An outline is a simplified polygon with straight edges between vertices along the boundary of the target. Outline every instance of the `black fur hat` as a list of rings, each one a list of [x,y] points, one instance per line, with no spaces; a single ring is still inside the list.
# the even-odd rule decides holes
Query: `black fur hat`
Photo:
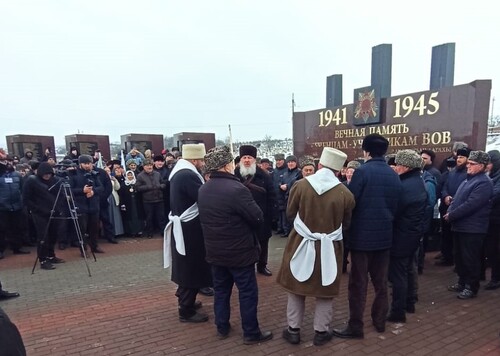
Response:
[[[369,153],[371,157],[380,157],[384,155],[387,151],[389,145],[389,141],[386,138],[379,134],[374,133],[374,134],[367,135],[364,139],[362,144],[362,148],[364,151]]]
[[[258,157],[257,156],[257,149],[255,146],[249,145],[241,145],[239,149],[239,156],[242,157],[246,155],[248,155],[254,158]]]

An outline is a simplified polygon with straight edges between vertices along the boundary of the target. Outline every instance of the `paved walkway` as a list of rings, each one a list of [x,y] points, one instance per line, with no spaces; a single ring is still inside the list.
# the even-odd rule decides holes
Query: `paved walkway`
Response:
[[[376,333],[369,321],[369,307],[365,315],[365,338],[361,340],[346,340],[335,338],[328,344],[318,348],[313,345],[312,315],[313,305],[308,299],[300,346],[289,345],[280,336],[286,324],[286,295],[277,285],[273,277],[258,276],[260,301],[259,316],[262,330],[273,330],[275,338],[263,345],[243,346],[236,289],[233,298],[232,316],[233,332],[227,340],[216,340],[213,322],[213,303],[210,297],[199,297],[211,319],[207,324],[188,324],[179,322],[174,294],[176,287],[169,279],[169,272],[162,268],[162,239],[121,239],[119,245],[101,244],[106,253],[97,255],[98,262],[90,261],[92,277],[88,277],[86,269],[77,249],[71,248],[57,253],[68,262],[51,271],[36,270],[34,276],[30,273],[36,255],[14,256],[8,254],[0,263],[0,277],[5,289],[20,291],[20,298],[0,302],[1,306],[21,330],[28,354],[33,356],[88,355],[289,355],[500,355],[500,291],[481,291],[476,299],[461,301],[445,289],[446,285],[456,280],[451,268],[433,266],[434,253],[427,256],[427,267],[420,279],[419,303],[415,314],[409,315],[406,324],[389,324],[384,334]],[[347,289],[347,275],[343,275],[341,294],[334,300],[334,327],[340,327],[348,318]],[[282,250],[287,240],[275,236],[271,239],[269,268],[276,272],[281,261]],[[368,303],[373,299],[370,293]]]

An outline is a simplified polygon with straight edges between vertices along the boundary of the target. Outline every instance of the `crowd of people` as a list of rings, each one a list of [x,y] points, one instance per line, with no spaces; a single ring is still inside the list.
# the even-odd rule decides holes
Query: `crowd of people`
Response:
[[[30,253],[23,246],[36,246],[41,269],[50,270],[65,261],[56,256],[56,248],[78,247],[83,258],[89,248],[92,253],[104,253],[99,243],[103,239],[116,244],[122,236],[151,238],[155,235],[164,237],[164,267],[171,268],[171,278],[178,286],[176,293],[180,322],[202,323],[209,319],[197,297],[198,293],[214,296],[214,312],[218,339],[230,336],[230,300],[233,284],[238,287],[244,344],[252,344],[270,340],[274,334],[260,329],[257,316],[258,292],[256,272],[268,278],[274,274],[268,267],[268,243],[273,233],[287,240],[277,278],[278,283],[288,294],[287,327],[281,336],[291,344],[299,344],[306,297],[315,297],[314,345],[324,345],[335,335],[342,338],[364,338],[364,313],[369,278],[374,286],[375,296],[371,310],[371,321],[376,331],[384,333],[386,322],[406,322],[406,313],[414,313],[418,295],[418,275],[424,272],[424,257],[429,239],[437,230],[441,237],[441,250],[436,265],[455,266],[458,280],[447,288],[461,299],[475,298],[487,268],[492,267],[491,279],[485,286],[485,290],[500,289],[500,152],[472,150],[463,142],[455,143],[451,156],[438,168],[434,151],[401,150],[396,155],[387,155],[388,139],[374,133],[363,138],[363,159],[348,160],[345,152],[325,147],[319,160],[307,156],[299,158],[279,153],[270,159],[257,157],[258,147],[241,144],[236,158],[226,146],[218,146],[206,152],[204,144],[184,144],[181,153],[176,147],[157,154],[133,148],[124,159],[105,160],[97,150],[93,156],[79,153],[74,146],[60,163],[48,159],[38,162],[29,151],[18,164],[0,148],[0,260],[8,247],[16,254]],[[349,319],[344,329],[331,329],[333,297],[339,293],[341,276],[349,271]],[[71,223],[72,205],[67,203],[70,195],[78,225]],[[17,293],[9,293],[0,289],[0,298],[18,297]],[[389,302],[389,286],[393,297]]]

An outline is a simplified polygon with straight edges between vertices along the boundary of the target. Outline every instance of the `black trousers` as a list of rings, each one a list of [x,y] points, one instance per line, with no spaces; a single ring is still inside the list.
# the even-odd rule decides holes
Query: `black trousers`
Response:
[[[458,283],[471,289],[474,293],[478,292],[480,284],[481,262],[481,257],[483,242],[486,234],[476,233],[454,232],[453,231],[455,251],[455,264],[457,273],[459,278]]]
[[[26,352],[24,344],[20,333],[18,329],[15,324],[11,322],[6,313],[0,308],[0,344],[2,347],[0,350],[0,355],[19,356],[25,356]]]
[[[413,300],[415,293],[414,268],[415,260],[415,256],[405,257],[399,257],[391,256],[390,259],[388,276],[389,280],[392,284],[392,294],[391,313],[397,316],[404,316],[405,314],[406,306],[415,304]]]
[[[268,261],[268,249],[269,239],[265,239],[259,240],[259,242],[261,250],[259,255],[259,259],[257,263],[257,269],[262,269],[266,268]]]
[[[183,317],[188,318],[192,316],[196,313],[194,306],[199,289],[197,288],[190,288],[178,286],[177,290],[175,294],[178,299],[179,316]]]
[[[24,238],[27,233],[27,222],[26,215],[22,209],[17,211],[0,211],[0,252],[4,252],[8,244],[12,250],[15,251],[19,250],[21,248],[24,241]]]
[[[453,262],[454,256],[454,238],[451,229],[451,224],[442,218],[441,219],[442,234],[441,237],[441,252],[443,259],[447,262]]]
[[[112,222],[110,218],[109,209],[109,203],[106,201],[100,203],[100,207],[99,214],[100,220],[102,227],[102,231],[100,235],[106,239],[109,240],[113,238],[114,238],[114,227]]]
[[[151,202],[143,202],[144,210],[146,218],[146,222],[145,233],[152,234],[155,230],[155,221],[161,231],[164,229],[166,224],[165,221],[164,202],[149,203]]]
[[[369,274],[375,291],[375,296],[371,310],[371,315],[373,323],[379,327],[385,325],[386,318],[388,310],[388,297],[387,284],[389,260],[389,249],[377,251],[363,251],[351,250],[351,266],[348,287],[349,311],[349,326],[356,331],[362,331],[364,325],[363,320],[363,316],[366,303],[368,279]]]
[[[291,226],[287,218],[286,214],[286,210],[279,210],[278,229],[278,230],[282,230],[284,234],[288,234],[290,232],[291,228]]]
[[[482,264],[483,262],[482,271],[483,274],[487,266],[491,267],[491,281],[500,281],[500,223],[496,223],[490,220],[489,228],[484,242],[483,255]]]
[[[81,213],[78,218],[81,231],[85,244],[89,244],[93,252],[97,248],[98,244],[99,228],[99,214],[97,211],[95,214],[85,213]]]
[[[38,257],[41,263],[48,258],[55,256],[54,247],[57,240],[59,236],[63,233],[63,229],[64,225],[61,220],[54,218],[49,221],[49,217],[42,216],[40,215],[32,214],[33,222],[37,233],[38,247]]]

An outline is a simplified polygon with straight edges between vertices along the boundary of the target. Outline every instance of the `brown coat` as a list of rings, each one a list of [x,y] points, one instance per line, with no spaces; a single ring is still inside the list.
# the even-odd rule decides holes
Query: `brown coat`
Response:
[[[294,220],[297,212],[304,223],[312,232],[329,233],[339,228],[342,223],[343,229],[348,228],[355,203],[353,195],[342,183],[319,196],[306,179],[301,179],[292,187],[287,208],[287,216],[290,221]],[[301,282],[295,279],[290,270],[290,260],[303,239],[293,228],[289,235],[287,244],[285,248],[281,266],[277,276],[277,282],[287,291],[297,295],[328,298],[338,294],[342,272],[343,246],[343,241],[334,242],[338,273],[334,283],[328,286],[321,286],[321,267],[320,241],[315,241],[316,255],[315,264],[313,273],[307,281]]]

